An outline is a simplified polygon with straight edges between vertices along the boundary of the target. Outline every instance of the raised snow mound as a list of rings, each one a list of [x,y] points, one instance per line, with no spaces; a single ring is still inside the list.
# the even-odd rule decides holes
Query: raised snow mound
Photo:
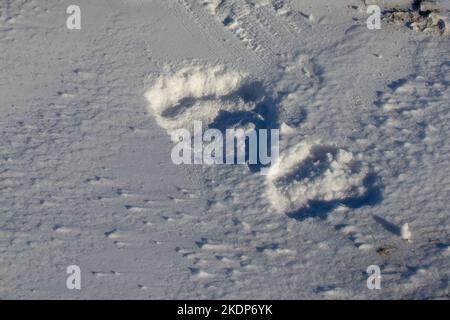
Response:
[[[273,167],[267,176],[267,195],[276,211],[283,213],[294,213],[308,208],[311,202],[337,202],[364,196],[367,191],[364,181],[368,174],[368,168],[355,161],[353,154],[330,145],[325,145],[318,143],[313,144],[302,142],[285,150],[280,156],[278,165]]]
[[[394,8],[384,11],[384,17],[387,21],[398,25],[402,25],[419,32],[433,33],[437,33],[441,35],[449,36],[450,34],[449,20],[450,8],[450,2],[442,1],[444,2],[426,1],[413,1],[411,6],[404,8]]]
[[[155,117],[159,125],[168,131],[183,128],[190,130],[194,121],[202,121],[205,126],[213,123],[221,111],[233,112],[254,110],[254,103],[244,101],[238,94],[239,89],[243,86],[246,80],[246,75],[230,69],[224,65],[209,65],[192,63],[177,69],[166,67],[164,71],[151,87],[146,91],[145,96],[148,101],[148,109]]]

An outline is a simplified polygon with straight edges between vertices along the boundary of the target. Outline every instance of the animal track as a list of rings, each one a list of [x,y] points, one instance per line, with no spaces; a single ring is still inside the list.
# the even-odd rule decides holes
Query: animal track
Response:
[[[349,152],[342,150],[330,145],[316,144],[310,144],[302,142],[287,149],[280,155],[279,164],[273,167],[267,177],[267,194],[276,210],[280,212],[293,213],[307,208],[314,202],[323,202],[327,203],[343,201],[364,196],[367,191],[364,185],[364,181],[368,173],[367,167],[355,161],[354,156]]]
[[[245,76],[222,65],[212,66],[191,63],[177,71],[166,69],[164,74],[159,77],[154,84],[146,93],[150,111],[154,114],[158,124],[168,131],[180,128],[192,128],[193,120],[202,120],[206,126],[212,125],[218,125],[217,120],[230,126],[229,119],[242,118],[242,112],[254,112],[256,105],[253,101],[244,98],[241,91],[245,84]],[[344,150],[340,150],[331,145],[300,143],[286,149],[281,155],[278,165],[272,168],[267,179],[267,195],[278,212],[291,213],[308,208],[312,202],[322,202],[327,203],[344,201],[361,197],[367,192],[364,182],[368,174],[368,169],[356,161],[351,153]],[[310,76],[314,76],[314,71],[307,59],[303,57],[303,65],[307,70]],[[226,115],[225,119],[220,115]]]
[[[213,123],[221,113],[250,112],[256,107],[252,101],[244,101],[243,97],[239,96],[239,91],[245,83],[245,76],[222,65],[211,66],[192,63],[176,71],[172,71],[168,66],[163,74],[145,94],[148,101],[150,111],[155,117],[159,125],[168,131],[182,128],[191,129],[195,120],[202,121],[207,126]]]

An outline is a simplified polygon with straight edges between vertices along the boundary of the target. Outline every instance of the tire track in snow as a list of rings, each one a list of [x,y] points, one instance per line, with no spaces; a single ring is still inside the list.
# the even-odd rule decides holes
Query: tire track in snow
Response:
[[[247,57],[246,51],[237,44],[235,44],[233,39],[230,39],[226,33],[214,23],[210,19],[206,13],[204,8],[199,5],[196,1],[192,2],[188,0],[177,0],[176,5],[167,4],[170,8],[174,10],[181,21],[184,21],[186,15],[180,12],[180,7],[193,18],[194,23],[198,25],[200,30],[206,39],[208,39],[210,43],[216,43],[217,46],[222,48],[232,56],[234,62],[242,65],[243,66],[249,63],[249,60],[242,57]],[[186,22],[182,22],[185,26],[189,23]],[[216,33],[213,37],[212,33]],[[260,58],[257,55],[256,58]]]
[[[311,26],[309,23],[304,23],[307,18],[298,11],[292,8],[291,4],[286,0],[269,0],[271,3],[273,9],[279,17],[287,23],[287,27],[293,34],[302,35],[310,30]]]

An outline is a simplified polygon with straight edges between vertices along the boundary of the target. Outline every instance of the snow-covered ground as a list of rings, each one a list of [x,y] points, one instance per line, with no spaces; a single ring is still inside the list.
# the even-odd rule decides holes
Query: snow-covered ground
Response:
[[[450,293],[450,52],[449,1],[429,1],[419,14],[418,1],[400,0],[72,0],[0,0],[0,298],[49,299],[129,298],[320,299],[381,299],[404,298],[449,299]],[[195,120],[220,129],[236,127],[281,129],[279,164],[264,175],[252,165],[175,165],[171,159],[171,129],[190,128]],[[372,3],[383,7],[382,30],[368,30],[366,7]],[[66,268],[73,264],[81,267],[81,290],[66,289]],[[81,8],[81,30],[68,30],[66,8],[74,3]],[[381,290],[369,290],[366,285],[369,265],[381,266]]]

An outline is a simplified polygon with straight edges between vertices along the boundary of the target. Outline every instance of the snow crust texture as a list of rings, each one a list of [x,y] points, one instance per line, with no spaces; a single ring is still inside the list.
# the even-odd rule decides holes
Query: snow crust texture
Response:
[[[448,1],[422,1],[439,8],[431,9],[444,23],[416,13],[412,1],[306,0],[95,0],[76,0],[82,11],[82,30],[65,29],[65,3],[54,0],[8,0],[0,3],[0,298],[55,299],[121,298],[252,299],[447,299],[450,295],[450,176],[447,171],[450,165],[450,39],[443,32]],[[170,132],[178,128],[189,129],[195,119],[220,130],[237,127],[280,129],[280,159],[269,175],[261,175],[258,165],[177,166],[172,163]],[[388,12],[401,12],[397,23],[383,19],[381,31],[366,29],[367,4],[377,2]],[[82,274],[82,290],[66,289],[66,267],[79,264]],[[381,291],[366,289],[367,266],[379,265],[382,273]]]

